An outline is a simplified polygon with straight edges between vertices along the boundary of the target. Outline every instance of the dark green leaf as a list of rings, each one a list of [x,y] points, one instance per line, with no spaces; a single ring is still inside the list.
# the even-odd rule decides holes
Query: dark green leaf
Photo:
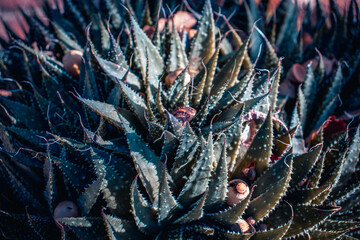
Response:
[[[200,20],[198,24],[197,32],[192,43],[189,59],[193,60],[195,69],[198,69],[201,65],[201,61],[207,63],[215,51],[215,28],[211,5],[210,0],[206,0],[202,11],[202,15]]]
[[[317,225],[327,218],[335,212],[340,209],[337,207],[328,207],[306,206],[293,206],[294,212],[294,219],[292,224],[287,232],[284,237],[289,237],[294,236],[301,233],[306,230],[311,228]],[[276,215],[277,213],[280,218],[280,211],[284,213],[288,211],[287,206],[285,210],[283,206],[279,206],[276,211]]]
[[[206,210],[220,206],[224,201],[226,197],[228,181],[227,182],[228,168],[226,150],[226,142],[223,143],[220,155],[218,159],[219,159],[216,163],[216,169],[211,177],[209,185],[208,195],[207,196],[205,204],[205,210]],[[214,146],[214,151],[216,148],[214,144]],[[214,153],[215,155],[215,150]]]
[[[231,226],[237,222],[243,214],[246,208],[247,208],[253,193],[254,187],[251,190],[251,191],[247,197],[234,206],[218,212],[216,213],[211,214],[207,214],[206,216],[213,220],[218,221],[219,223]]]
[[[187,213],[186,214],[175,221],[173,222],[176,224],[183,224],[201,219],[203,215],[203,209],[205,202],[205,201],[207,194],[207,190],[196,203],[196,205]]]
[[[159,193],[159,199],[158,216],[158,220],[160,224],[166,222],[171,219],[172,216],[174,211],[178,209],[180,207],[173,196],[169,186],[168,181],[167,175],[168,175],[166,168],[166,167],[165,163],[164,166],[161,179]]]
[[[251,216],[257,221],[259,221],[268,215],[274,208],[278,204],[280,199],[284,196],[287,190],[290,180],[291,176],[292,164],[293,162],[291,158],[287,163],[284,159],[284,163],[287,167],[287,174],[282,178],[277,174],[277,181],[271,180],[272,184],[266,183],[270,185],[265,192],[258,196],[250,202],[246,212],[247,216]],[[281,161],[283,160],[278,160]]]
[[[257,174],[260,175],[268,168],[271,154],[272,142],[273,136],[272,125],[272,114],[270,110],[265,121],[261,127],[258,131],[253,141],[241,161],[236,165],[231,177],[232,179],[240,177],[242,170],[254,161]]]
[[[178,200],[184,207],[189,207],[195,200],[199,199],[199,197],[203,195],[208,187],[209,182],[213,166],[214,157],[213,150],[213,142],[212,135],[210,132],[205,148],[202,152],[199,158],[195,164],[194,168],[185,185],[179,195]]]
[[[229,86],[230,87],[232,86],[237,78],[244,59],[245,54],[247,50],[249,42],[249,38],[236,52],[221,69],[215,76],[213,81],[213,85],[214,85],[211,90],[211,95],[216,95],[219,91],[221,88]]]
[[[105,224],[102,218],[100,217],[80,217],[76,218],[62,218],[58,220],[61,224],[65,225],[71,229],[76,235],[78,238],[83,239],[87,239],[102,240],[106,238],[107,236]]]
[[[318,145],[312,148],[309,152],[302,154],[294,156],[293,169],[292,180],[291,178],[290,185],[291,187],[295,187],[298,184],[308,175],[310,171],[314,166],[314,165],[317,160],[322,149],[322,144],[318,144]]]
[[[308,204],[313,200],[317,198],[321,193],[329,189],[329,185],[324,185],[324,186],[313,188],[297,189],[290,192],[289,192],[285,198],[285,200],[289,201],[292,204],[300,204],[304,205]]]
[[[141,233],[138,229],[135,223],[126,219],[123,219],[113,216],[102,213],[107,230],[108,235],[110,239],[111,240],[125,239],[132,240],[136,240],[144,238],[145,236],[141,234]]]
[[[197,138],[197,137],[191,128],[189,123],[185,123],[185,125],[182,134],[180,138],[180,143],[177,148],[176,153],[172,167],[171,171],[171,175],[176,183],[178,179],[183,177],[183,173],[181,170],[184,166],[192,162],[196,152],[199,145]]]
[[[137,177],[132,184],[131,189],[131,203],[132,211],[134,218],[136,224],[139,230],[144,233],[155,231],[157,226],[156,221],[156,216],[155,211],[148,203],[144,198],[139,191],[137,184]]]

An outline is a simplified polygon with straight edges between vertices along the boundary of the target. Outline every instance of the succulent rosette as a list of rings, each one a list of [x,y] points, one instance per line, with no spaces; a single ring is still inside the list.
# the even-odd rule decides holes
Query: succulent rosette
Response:
[[[168,9],[161,0],[154,3],[102,0],[97,8],[91,1],[64,0],[63,7],[52,7],[45,1],[44,12],[48,18],[47,24],[35,14],[22,13],[30,28],[27,38],[22,40],[9,30],[12,42],[1,40],[0,65],[1,87],[5,92],[0,97],[1,178],[3,182],[0,209],[0,228],[2,236],[9,239],[353,239],[359,238],[359,153],[360,149],[359,120],[353,113],[360,101],[352,104],[346,94],[358,100],[356,84],[360,54],[354,50],[358,43],[352,42],[341,51],[335,43],[323,48],[324,39],[330,36],[336,41],[346,40],[347,34],[359,38],[359,13],[353,0],[346,18],[340,14],[334,14],[339,24],[327,25],[319,7],[317,26],[313,26],[307,14],[299,24],[296,17],[299,10],[292,1],[282,1],[274,14],[266,10],[267,2],[257,5],[252,1],[244,1],[232,8],[238,10],[230,20],[231,7],[224,3],[222,13],[217,11],[219,6],[208,1],[197,1],[176,5],[176,1],[168,1]],[[298,24],[315,39],[303,50]],[[342,58],[345,63],[333,62],[334,69],[326,70],[325,49],[338,59]],[[286,91],[285,85],[292,87],[293,95]],[[346,26],[346,32],[340,32],[341,26]],[[315,46],[320,53],[316,58]],[[264,19],[256,22],[263,13]],[[238,27],[242,27],[247,26],[239,33]],[[337,5],[331,5],[334,13]]]

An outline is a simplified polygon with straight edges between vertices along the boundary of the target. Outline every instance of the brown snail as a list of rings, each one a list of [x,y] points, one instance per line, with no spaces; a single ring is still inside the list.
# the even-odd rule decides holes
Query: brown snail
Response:
[[[302,65],[297,63],[293,65],[287,75],[287,79],[294,83],[298,84],[299,83],[303,83],[305,79],[306,73],[306,67],[305,67]]]
[[[67,217],[78,217],[79,215],[79,211],[77,206],[74,202],[70,201],[63,201],[59,203],[55,208],[53,215],[56,224],[61,230],[63,227],[58,221],[59,219]]]
[[[175,109],[172,113],[173,116],[178,119],[181,123],[185,124],[185,122],[190,122],[192,120],[196,113],[196,110],[194,108],[190,107],[183,106]]]
[[[229,182],[228,190],[227,203],[227,204],[231,206],[233,206],[237,204],[242,201],[249,195],[250,191],[248,186],[247,183],[242,180],[238,179],[235,179]]]
[[[65,69],[68,74],[74,77],[78,77],[80,74],[80,69],[82,58],[82,52],[77,50],[70,50],[63,56],[62,61]]]

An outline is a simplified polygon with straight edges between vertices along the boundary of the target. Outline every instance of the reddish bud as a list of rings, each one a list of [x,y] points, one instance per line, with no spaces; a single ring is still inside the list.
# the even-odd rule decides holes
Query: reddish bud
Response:
[[[248,224],[253,225],[256,223],[255,219],[251,217],[250,217],[246,220]]]
[[[267,230],[267,225],[263,223],[261,223],[258,228],[259,231],[262,232]]]
[[[282,158],[276,154],[272,154],[270,158],[271,159],[271,163],[275,163],[274,162],[279,160]]]
[[[195,29],[189,29],[188,32],[188,36],[190,40],[192,38],[196,35],[197,31],[196,29]]]
[[[191,13],[184,11],[178,11],[174,16],[174,20],[175,26],[178,32],[180,30],[181,26],[183,26],[187,29],[189,29],[193,27],[197,22],[197,19]]]
[[[155,33],[155,28],[151,26],[147,25],[145,25],[142,30],[143,30],[144,33],[151,39],[153,36],[154,31]]]
[[[304,33],[302,38],[303,42],[305,48],[310,45],[313,41],[313,37],[308,33],[306,32]]]
[[[330,116],[323,126],[323,133],[325,138],[330,137],[330,136],[339,132],[342,132],[346,130],[346,123],[341,119],[336,119],[336,117],[334,116]]]
[[[165,81],[165,85],[168,87],[170,87],[173,83],[177,77],[184,69],[185,68],[179,68],[175,70],[176,71],[171,72],[166,76]]]
[[[0,92],[0,96],[4,97],[8,97],[12,96],[12,92],[7,90],[1,89]]]
[[[176,30],[179,32],[182,29],[180,28],[184,28],[188,30],[192,28],[197,22],[196,18],[190,13],[185,11],[178,11],[178,12],[174,14],[174,19],[169,21],[168,20],[169,27],[171,32],[173,28],[172,26],[173,22],[174,22]],[[160,18],[158,22],[158,29],[160,32],[164,29],[166,21],[168,21],[164,18]]]
[[[245,177],[250,181],[254,181],[256,178],[256,172],[255,167],[249,167],[247,168],[246,168],[242,171]]]

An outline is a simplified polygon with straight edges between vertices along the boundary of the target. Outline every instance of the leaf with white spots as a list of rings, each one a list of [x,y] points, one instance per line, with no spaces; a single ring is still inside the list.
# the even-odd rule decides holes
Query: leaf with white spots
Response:
[[[205,148],[202,152],[199,159],[198,159],[192,172],[184,186],[179,195],[178,200],[184,207],[190,206],[195,200],[199,199],[199,197],[203,195],[208,187],[209,181],[211,176],[211,172],[213,167],[214,156],[213,151],[213,142],[212,135],[210,132]]]
[[[258,175],[262,174],[269,166],[271,153],[273,135],[272,122],[272,114],[270,110],[265,121],[261,127],[258,131],[254,139],[242,160],[238,163],[233,172],[231,177],[232,179],[237,178],[241,175],[242,170],[253,162],[255,163],[256,171]]]
[[[293,169],[292,180],[291,178],[290,185],[292,187],[294,187],[302,181],[309,173],[314,166],[321,152],[322,148],[322,144],[318,144],[318,145],[309,150],[309,152],[301,154],[294,156]]]
[[[156,231],[157,228],[156,215],[155,209],[150,206],[150,205],[144,198],[140,192],[138,188],[137,180],[137,176],[132,184],[131,189],[131,207],[135,222],[138,228],[141,232],[148,233],[155,231]]]
[[[189,166],[185,168],[187,169],[189,167],[191,168],[190,164],[194,162],[193,161],[195,154],[198,150],[197,151],[199,144],[197,138],[197,137],[191,128],[189,123],[185,123],[184,129],[181,136],[179,140],[181,142],[180,143],[177,148],[175,158],[174,158],[171,170],[171,175],[175,182],[176,182],[185,175],[183,171],[185,166]]]
[[[106,214],[102,212],[102,215],[106,226],[107,232],[108,235],[110,240],[124,239],[133,240],[137,240],[146,237],[139,232],[137,227],[134,222],[126,219],[122,219],[115,216],[113,216]]]
[[[82,217],[74,218],[76,217],[73,217],[69,218],[62,218],[58,220],[60,224],[67,226],[73,232],[74,232],[77,237],[81,239],[99,239],[97,240],[103,239],[107,237],[107,234],[105,224],[102,218],[100,217]]]
[[[289,183],[291,176],[292,164],[293,162],[291,157],[288,161],[284,160],[278,160],[283,161],[286,166],[284,173],[285,173],[285,177],[279,178],[279,176],[276,176],[276,181],[274,178],[271,182],[271,184],[267,183],[270,186],[258,196],[254,194],[254,199],[250,202],[246,212],[247,216],[252,216],[256,221],[260,221],[270,213],[279,202],[280,200],[285,194],[288,188]],[[270,167],[269,171],[272,169]]]
[[[205,215],[209,218],[222,224],[228,225],[230,226],[238,221],[243,214],[246,208],[247,208],[253,193],[254,187],[251,190],[251,191],[247,197],[234,206],[228,208],[222,211],[216,212],[217,213],[212,213]]]
[[[186,214],[175,221],[174,220],[174,224],[183,224],[201,219],[203,216],[203,208],[205,203],[206,195],[207,197],[207,192],[204,192],[200,199],[197,201],[195,206],[187,213]]]
[[[202,15],[200,20],[198,24],[197,34],[196,34],[192,43],[191,48],[189,59],[193,59],[194,63],[193,64],[196,70],[201,66],[201,61],[207,63],[215,51],[215,28],[211,5],[210,0],[206,0],[202,11]]]
[[[138,172],[140,178],[152,202],[154,208],[158,207],[159,194],[160,180],[163,169],[163,164],[160,160],[155,154],[141,138],[131,129],[127,126],[124,126],[124,128],[130,150],[130,153],[134,161],[135,167]]]
[[[223,145],[222,143],[222,149],[219,158],[218,162],[216,162],[216,168],[213,174],[210,179],[209,188],[207,196],[205,203],[205,210],[213,208],[216,208],[221,205],[224,201],[226,197],[228,181],[227,180],[227,175],[228,169],[226,151],[226,143],[225,141]],[[214,151],[215,149],[215,144],[214,146]]]
[[[161,179],[159,192],[159,196],[158,217],[158,223],[163,224],[170,220],[173,217],[174,211],[178,210],[180,207],[173,196],[168,183],[168,179],[167,175],[168,175],[166,168],[166,167],[165,163],[164,166]]]

